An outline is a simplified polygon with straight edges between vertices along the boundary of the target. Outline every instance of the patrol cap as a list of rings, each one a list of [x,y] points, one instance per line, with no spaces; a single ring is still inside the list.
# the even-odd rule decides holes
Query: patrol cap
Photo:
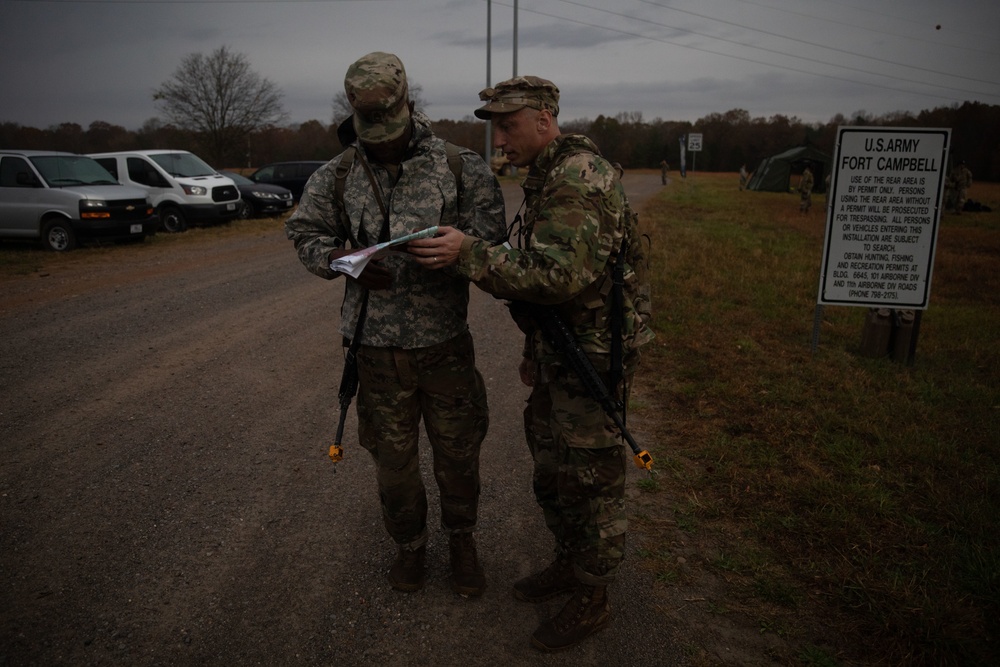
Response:
[[[525,107],[537,109],[549,109],[553,116],[558,116],[559,89],[551,81],[535,76],[524,76],[513,78],[499,83],[494,87],[484,89],[479,94],[480,99],[488,103],[473,112],[480,119],[489,120],[494,113],[510,113]]]
[[[358,138],[369,143],[381,143],[390,141],[402,135],[410,122],[409,101],[406,74],[402,63],[397,56],[383,52],[374,52],[361,57],[349,67],[345,79],[344,85],[347,98],[355,112],[353,124]]]

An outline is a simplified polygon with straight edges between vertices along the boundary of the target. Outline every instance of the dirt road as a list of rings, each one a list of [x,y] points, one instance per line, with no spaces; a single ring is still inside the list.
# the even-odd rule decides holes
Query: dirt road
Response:
[[[335,426],[341,357],[336,330],[343,281],[322,281],[303,270],[277,223],[273,232],[188,244],[120,246],[103,263],[77,262],[71,271],[52,256],[42,272],[0,284],[0,580],[0,665],[319,665],[682,665],[671,629],[658,613],[648,576],[636,566],[642,534],[630,534],[630,556],[612,596],[616,619],[599,637],[556,657],[531,650],[528,639],[537,624],[559,609],[560,600],[535,606],[513,600],[509,584],[549,561],[552,545],[530,491],[530,459],[521,432],[520,413],[526,390],[517,379],[519,335],[500,303],[474,289],[471,323],[491,405],[491,428],[483,449],[480,553],[490,586],[482,599],[462,599],[448,588],[447,542],[439,527],[435,487],[425,458],[424,471],[432,506],[428,586],[410,596],[391,590],[383,578],[395,551],[381,525],[370,458],[357,446],[352,408],[344,461],[333,466],[325,454]],[[625,178],[634,202],[659,189],[658,173]],[[521,198],[511,191],[508,208],[512,216]]]

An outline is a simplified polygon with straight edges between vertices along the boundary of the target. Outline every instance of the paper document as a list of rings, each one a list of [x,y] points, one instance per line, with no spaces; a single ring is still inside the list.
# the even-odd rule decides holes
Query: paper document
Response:
[[[358,278],[367,264],[371,259],[380,257],[391,251],[392,247],[404,244],[412,240],[434,236],[437,231],[437,226],[434,226],[388,241],[358,250],[330,262],[330,269],[346,274],[354,278]]]

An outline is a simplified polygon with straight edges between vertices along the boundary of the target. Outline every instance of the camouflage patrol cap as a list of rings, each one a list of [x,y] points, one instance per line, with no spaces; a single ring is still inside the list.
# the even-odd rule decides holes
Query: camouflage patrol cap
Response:
[[[382,52],[373,52],[362,57],[350,66],[345,77],[344,85],[347,98],[355,112],[353,122],[356,133],[361,140],[370,143],[381,143],[390,141],[402,135],[410,122],[409,101],[406,74],[402,63],[396,55]]]
[[[494,113],[500,114],[513,112],[525,107],[537,109],[549,109],[553,116],[558,116],[559,89],[551,81],[535,76],[523,76],[513,78],[499,83],[494,87],[483,89],[479,94],[481,100],[488,103],[473,112],[478,118],[489,120]]]

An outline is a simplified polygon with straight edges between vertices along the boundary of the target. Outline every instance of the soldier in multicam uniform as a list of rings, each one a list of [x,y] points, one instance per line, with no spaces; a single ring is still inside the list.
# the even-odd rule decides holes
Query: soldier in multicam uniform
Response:
[[[428,266],[444,257],[479,287],[500,298],[551,306],[564,319],[606,383],[610,374],[612,305],[609,293],[611,272],[626,229],[626,200],[617,169],[600,155],[598,148],[584,135],[562,135],[557,126],[559,89],[550,81],[527,75],[509,80],[479,93],[486,104],[475,112],[478,117],[491,120],[495,146],[502,148],[512,164],[529,169],[522,185],[526,199],[524,225],[516,247],[498,246],[451,228],[440,229],[437,237],[409,243],[410,251]],[[626,455],[610,419],[532,321],[517,321],[526,335],[520,372],[522,381],[532,389],[524,415],[526,437],[534,460],[533,490],[556,542],[556,558],[550,566],[513,584],[515,598],[536,603],[567,592],[573,595],[559,613],[534,631],[532,645],[550,651],[571,647],[606,626],[611,616],[606,587],[614,581],[623,558],[627,523],[624,500]],[[622,328],[625,378],[630,378],[638,360],[638,348],[653,335],[626,294]],[[626,280],[634,276],[628,266]]]
[[[421,417],[433,452],[435,476],[440,490],[442,522],[449,535],[453,590],[462,595],[481,595],[486,585],[474,542],[480,491],[479,452],[489,424],[484,382],[475,365],[474,348],[467,322],[469,281],[454,269],[435,271],[433,262],[423,266],[401,252],[369,263],[357,280],[348,278],[341,313],[341,334],[353,338],[366,289],[369,297],[358,356],[359,390],[357,406],[360,442],[374,458],[384,523],[399,552],[387,575],[393,588],[414,592],[424,585],[427,501],[418,463],[418,433]],[[506,237],[502,192],[488,165],[475,153],[462,148],[460,183],[450,169],[444,141],[433,135],[428,117],[412,108],[403,64],[392,54],[374,52],[353,63],[345,76],[345,91],[355,113],[340,129],[356,132],[355,159],[342,184],[342,198],[337,195],[336,180],[342,157],[337,157],[310,177],[298,209],[286,222],[286,231],[306,269],[328,280],[341,275],[329,268],[331,260],[349,253],[348,246],[363,247],[433,225],[448,224],[497,243]],[[385,222],[380,211],[379,196],[388,208]]]

